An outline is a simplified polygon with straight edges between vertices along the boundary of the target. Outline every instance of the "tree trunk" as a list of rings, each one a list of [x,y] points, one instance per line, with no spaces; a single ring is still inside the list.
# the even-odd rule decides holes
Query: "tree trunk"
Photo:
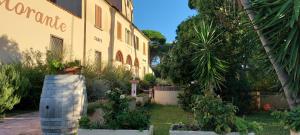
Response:
[[[289,79],[289,77],[287,73],[274,58],[274,56],[271,52],[271,48],[269,43],[270,43],[260,30],[257,28],[259,27],[254,24],[254,28],[258,35],[267,54],[275,70],[281,84],[283,88],[285,95],[286,98],[290,108],[292,109],[293,108],[297,106],[296,98],[293,97],[295,97],[292,91],[287,84]],[[249,0],[240,0],[248,16],[252,23],[254,22],[255,14],[250,8],[250,5]]]

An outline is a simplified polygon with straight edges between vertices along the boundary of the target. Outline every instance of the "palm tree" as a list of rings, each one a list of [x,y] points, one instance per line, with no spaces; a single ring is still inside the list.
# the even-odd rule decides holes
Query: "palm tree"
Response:
[[[191,43],[196,46],[196,50],[194,54],[194,57],[193,62],[195,62],[196,67],[195,71],[195,75],[199,82],[203,85],[204,89],[212,93],[214,93],[214,88],[219,88],[222,83],[225,79],[223,73],[226,72],[227,66],[226,67],[226,62],[218,58],[219,57],[215,54],[216,50],[220,45],[219,35],[216,34],[216,30],[213,26],[213,23],[209,24],[207,24],[203,21],[199,24],[199,28],[195,27],[194,26],[196,33],[197,43]]]
[[[254,28],[257,32],[264,48],[267,53],[270,60],[274,68],[281,83],[290,108],[294,108],[300,104],[299,96],[300,76],[300,23],[299,19],[300,9],[300,0],[252,0],[250,4],[250,0],[240,0],[249,17],[251,21],[254,25]]]

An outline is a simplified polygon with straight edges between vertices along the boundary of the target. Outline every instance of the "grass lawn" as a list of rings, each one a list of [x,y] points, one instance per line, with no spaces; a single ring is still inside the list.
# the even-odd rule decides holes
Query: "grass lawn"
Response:
[[[150,106],[151,120],[151,124],[154,125],[154,135],[169,135],[169,130],[171,125],[177,123],[181,122],[186,123],[190,123],[192,120],[192,114],[185,112],[179,107],[177,106],[168,106],[156,105],[152,105]]]
[[[186,123],[191,123],[193,119],[191,114],[183,111],[180,107],[176,106],[168,106],[156,105],[152,105],[148,108],[151,110],[149,110],[151,114],[151,124],[154,125],[154,135],[169,135],[169,129],[171,125],[172,124],[181,122]],[[254,113],[245,117],[246,120],[251,121],[255,121],[259,123],[263,126],[263,131],[260,133],[255,134],[257,135],[289,135],[289,131],[284,129],[279,123],[279,121],[275,119],[268,113],[260,112],[258,113]]]
[[[263,131],[261,133],[255,134],[258,135],[289,135],[289,131],[285,129],[280,125],[279,120],[277,120],[268,113],[262,112],[258,112],[260,113],[256,113],[246,116],[245,118],[246,120],[259,122],[263,127]]]

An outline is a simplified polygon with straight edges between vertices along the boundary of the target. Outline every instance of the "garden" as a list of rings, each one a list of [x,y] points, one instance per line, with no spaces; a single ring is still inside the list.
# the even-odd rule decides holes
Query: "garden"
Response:
[[[267,0],[254,0],[250,3],[246,0],[235,1],[229,0],[189,0],[189,7],[198,13],[184,21],[177,28],[176,42],[167,44],[165,38],[159,31],[147,30],[143,31],[151,40],[151,59],[153,63],[160,63],[151,65],[155,74],[147,74],[142,78],[138,78],[127,68],[110,65],[100,68],[93,65],[82,65],[79,60],[65,62],[63,57],[49,51],[46,55],[46,60],[41,52],[32,49],[23,53],[24,59],[22,63],[6,65],[0,63],[0,119],[13,114],[19,110],[37,111],[40,107],[41,96],[46,75],[70,75],[83,77],[87,101],[82,110],[80,118],[76,119],[73,126],[78,134],[101,135],[197,135],[205,134],[214,135],[220,134],[225,135],[247,134],[252,135],[297,135],[300,129],[299,87],[300,83],[299,36],[300,1],[294,0],[279,0],[275,2]],[[283,96],[279,98],[286,100],[286,105],[282,107],[277,107],[275,102],[278,98],[264,102],[266,98],[258,93],[275,93]],[[136,87],[132,83],[138,83]]]

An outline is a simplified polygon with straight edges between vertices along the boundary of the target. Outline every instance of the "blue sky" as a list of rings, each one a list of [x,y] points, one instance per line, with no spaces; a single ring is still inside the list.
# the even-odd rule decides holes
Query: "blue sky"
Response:
[[[175,40],[177,26],[184,20],[193,15],[197,13],[196,12],[192,10],[189,9],[188,4],[188,0],[134,0],[134,13],[135,15],[134,22],[139,28],[143,30],[146,29],[156,30],[161,32],[162,34],[166,36],[167,40],[167,42],[171,42]]]

